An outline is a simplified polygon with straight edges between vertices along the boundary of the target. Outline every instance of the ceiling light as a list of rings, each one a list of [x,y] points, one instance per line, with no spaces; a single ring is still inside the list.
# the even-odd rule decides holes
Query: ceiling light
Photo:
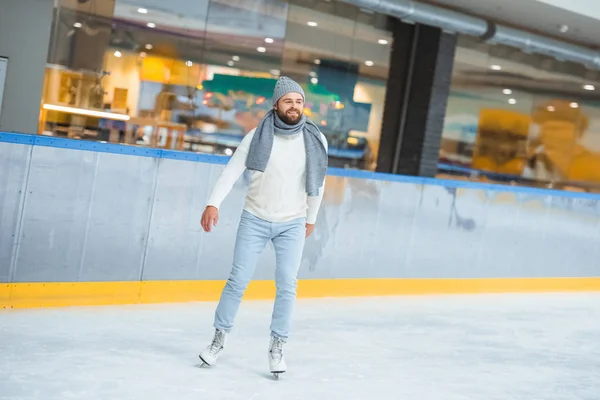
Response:
[[[508,100],[508,103],[513,105],[516,104],[517,100],[516,102],[516,99],[512,98]]]
[[[231,67],[235,66],[234,65],[234,61],[231,61],[231,60],[227,62],[227,65]]]
[[[315,59],[314,62],[314,64],[318,64],[317,65],[321,64],[321,60],[319,59]]]
[[[145,8],[138,8],[138,13],[143,14],[147,14],[148,12],[149,11]]]
[[[547,105],[547,109],[549,112],[553,112],[555,111],[555,107],[551,105],[549,105],[548,107]]]
[[[119,51],[115,51],[114,54],[115,57],[120,58],[122,55],[123,54]]]
[[[73,26],[76,28],[80,28],[82,27],[82,23],[78,22],[75,22]]]
[[[316,84],[318,83],[318,79],[313,77],[314,78],[310,78],[312,79],[310,80],[312,84]]]
[[[266,48],[264,47],[258,47],[257,50],[259,52],[266,52]]]
[[[384,45],[388,44],[388,40],[384,39],[379,39],[378,42],[379,44]]]
[[[236,55],[234,55],[233,57],[232,55],[232,60],[237,62],[238,61],[240,60],[240,57]]]
[[[148,22],[147,25],[147,27],[151,28],[155,28],[156,26],[156,24],[151,22]]]
[[[274,41],[274,39],[270,38],[266,38],[264,39],[265,43],[273,43]]]
[[[308,26],[315,27],[318,25],[317,22],[312,21],[308,21],[307,24]]]
[[[186,61],[186,66],[191,67],[193,65],[192,61],[188,61],[190,60]]]
[[[152,46],[149,42],[146,46],[146,50],[151,50],[155,47],[153,46]]]
[[[365,60],[365,65],[370,67],[374,65],[373,61],[367,60],[366,62]]]
[[[141,52],[140,55],[140,57],[146,57],[147,55],[147,53],[145,52]]]
[[[595,86],[590,84],[587,84],[583,86],[583,89],[590,91],[594,91],[595,90]]]
[[[280,75],[280,71],[276,69],[274,69],[270,70],[270,72],[271,74],[276,76]]]
[[[562,24],[564,25],[560,25],[559,29],[561,33],[565,33],[568,32],[569,28],[569,27],[570,26]]]
[[[317,75],[316,72],[312,71],[310,73],[309,71],[309,76],[314,77],[318,76]]]
[[[499,65],[493,64],[495,65],[491,65],[490,68],[493,70],[498,71],[502,69],[503,68]]]
[[[503,89],[503,94],[508,95],[512,94],[512,90],[510,89]]]
[[[576,102],[571,102],[570,105],[570,107],[575,109],[579,107],[579,104]]]

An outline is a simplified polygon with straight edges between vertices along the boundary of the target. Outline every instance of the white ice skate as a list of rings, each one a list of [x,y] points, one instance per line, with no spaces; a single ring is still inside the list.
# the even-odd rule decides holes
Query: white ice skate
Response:
[[[224,347],[226,339],[226,332],[220,330],[216,330],[214,337],[211,343],[205,350],[200,353],[199,357],[203,363],[209,366],[214,366],[216,363],[218,357]]]
[[[286,340],[276,337],[272,336],[271,338],[268,355],[270,371],[278,381],[279,377],[279,374],[286,372],[286,366],[283,354],[283,346]]]

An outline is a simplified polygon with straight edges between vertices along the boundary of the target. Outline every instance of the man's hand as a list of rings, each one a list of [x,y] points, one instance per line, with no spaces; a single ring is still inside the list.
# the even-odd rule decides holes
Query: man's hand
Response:
[[[207,206],[202,216],[201,223],[202,227],[205,232],[211,232],[212,227],[217,225],[219,217],[219,213],[217,208],[213,206]]]
[[[313,224],[306,224],[306,238],[308,238],[313,232],[315,228],[315,225]]]

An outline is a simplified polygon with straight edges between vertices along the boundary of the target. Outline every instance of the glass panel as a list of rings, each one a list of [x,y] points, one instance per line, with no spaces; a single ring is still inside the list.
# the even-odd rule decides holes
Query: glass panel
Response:
[[[307,98],[305,113],[320,126],[330,142],[332,165],[374,169],[379,141],[392,36],[385,28],[386,18],[339,2],[260,0],[178,0],[167,3],[160,0],[119,0],[81,4],[74,0],[61,0],[56,10],[45,82],[40,128],[43,134],[226,155],[231,155],[245,134],[252,129],[272,106],[270,100],[277,78],[284,73],[303,85]]]
[[[457,48],[451,89],[440,152],[440,177],[452,176],[536,186],[593,191],[600,191],[600,163],[600,132],[596,127],[600,109],[600,104],[594,101],[593,89],[600,88],[598,71],[588,70],[582,66],[520,51],[513,48],[480,44],[468,37],[461,37]]]
[[[231,155],[246,133],[255,127],[263,116],[271,107],[270,99],[281,68],[282,51],[286,30],[287,3],[276,0],[212,0],[209,6],[206,35],[206,48],[204,62],[206,70],[201,87],[202,99],[196,112],[195,121],[188,133],[189,146],[192,150],[220,154]]]
[[[204,69],[196,60],[201,61],[208,1],[196,1],[192,4],[181,0],[170,3],[167,10],[159,0],[123,0],[77,4],[73,1],[63,0],[56,11],[44,89],[41,128],[43,134],[86,139],[174,148],[182,148],[185,125],[179,121],[180,115],[192,109],[196,90]]]
[[[318,2],[295,0],[290,3],[283,63],[283,72],[305,86],[307,100],[305,113],[318,124],[327,137],[330,148],[330,165],[340,167],[349,167],[374,170],[377,158],[389,61],[391,34],[383,28],[385,20],[375,14],[369,14],[349,5],[337,2]]]

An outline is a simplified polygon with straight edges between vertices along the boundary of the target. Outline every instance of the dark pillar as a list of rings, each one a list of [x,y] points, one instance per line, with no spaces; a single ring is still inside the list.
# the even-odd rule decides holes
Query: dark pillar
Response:
[[[390,18],[390,27],[392,31],[393,38],[391,49],[388,78],[386,89],[386,94],[377,163],[376,172],[393,173],[394,157],[397,146],[401,146],[401,123],[405,118],[401,115],[405,111],[405,105],[408,101],[407,96],[409,86],[409,78],[412,74],[412,63],[407,61],[412,57],[414,26],[400,22],[401,21]]]
[[[395,20],[393,29],[394,39],[390,61],[390,70],[388,80],[377,171],[398,174],[433,177],[436,173],[442,132],[450,86],[456,43],[456,35],[445,33],[440,29],[424,25],[411,25]]]

